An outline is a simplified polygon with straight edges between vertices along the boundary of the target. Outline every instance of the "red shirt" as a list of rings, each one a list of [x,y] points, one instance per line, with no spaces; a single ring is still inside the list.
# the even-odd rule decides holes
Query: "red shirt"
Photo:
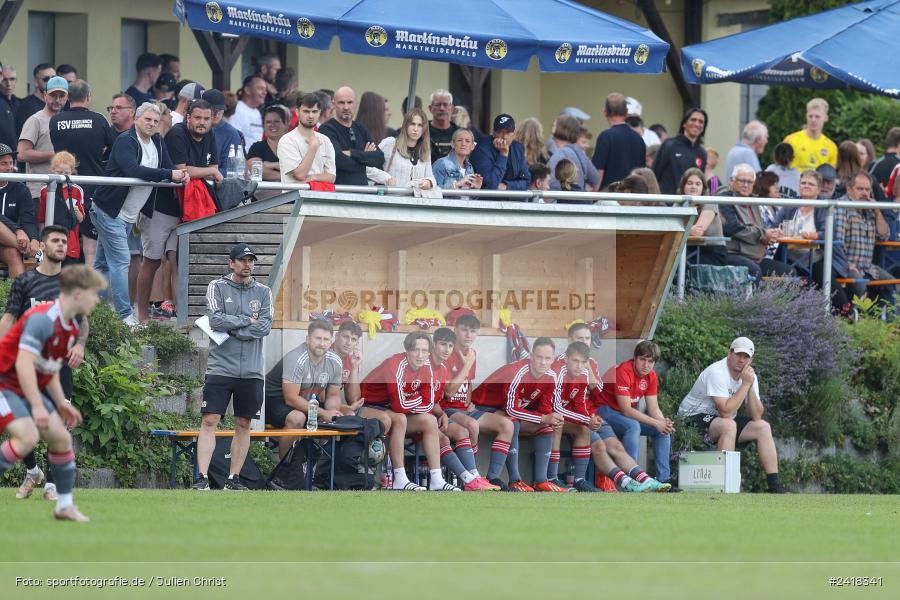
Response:
[[[398,413],[427,413],[432,410],[434,403],[433,374],[431,366],[427,363],[417,370],[413,370],[408,363],[406,352],[391,356],[374,369],[361,383],[361,394],[366,404],[391,405],[391,410]]]
[[[80,213],[83,220],[85,214],[83,203],[83,190],[78,184],[71,184],[71,198],[69,192],[69,186],[61,185],[57,189],[61,189],[63,198],[67,201],[66,204],[73,210]],[[69,229],[67,245],[67,256],[73,258],[79,258],[81,253],[80,244],[80,224],[76,221],[75,225]],[[41,188],[37,220],[39,224],[43,225],[46,215],[46,205],[47,187],[46,185]],[[54,221],[59,222],[59,215],[54,215]],[[59,205],[55,210],[59,210]]]
[[[341,380],[342,386],[346,385],[349,381],[350,374],[352,370],[352,361],[350,355],[341,355],[342,365],[342,369]]]
[[[608,370],[603,379],[605,385],[601,397],[601,403],[621,412],[616,395],[629,396],[632,408],[637,408],[641,399],[648,396],[656,396],[658,392],[658,381],[656,373],[652,371],[644,377],[639,377],[634,369],[634,363],[633,359],[624,362],[615,367]]]
[[[468,394],[476,373],[476,359],[473,363],[468,374],[454,395],[450,398],[443,397],[443,395],[436,398],[444,409],[452,408],[459,409],[465,409],[468,403]],[[449,369],[451,379],[457,376],[464,363],[464,357],[458,351],[454,351],[445,363]]]
[[[590,400],[589,379],[587,371],[576,377],[570,374],[564,359],[558,358],[551,367],[557,374],[557,385],[553,401],[553,411],[559,413],[570,423],[587,425],[594,413],[593,404]]]
[[[451,372],[446,361],[439,366],[435,366],[433,359],[430,362],[433,375],[433,380],[434,396],[436,400],[443,398],[445,386],[449,383],[451,376]]]
[[[589,357],[588,361],[590,369],[597,383],[598,387],[594,388],[589,388],[588,394],[595,408],[602,403],[601,396],[604,385],[603,380],[600,375],[598,364],[594,358]],[[564,352],[557,357],[553,367],[555,371],[560,361],[565,362],[566,356]]]
[[[522,359],[502,367],[494,372],[472,392],[472,401],[477,405],[505,409],[508,416],[533,423],[540,423],[542,415],[550,412],[541,412],[551,405],[556,386],[557,375],[552,369],[536,379],[531,372],[529,359]]]
[[[36,368],[38,388],[42,391],[65,363],[68,352],[75,345],[79,332],[77,321],[64,324],[60,304],[58,300],[53,302],[41,303],[28,310],[0,341],[0,390],[9,390],[24,398],[15,365],[19,351],[30,352],[38,357],[34,363]]]

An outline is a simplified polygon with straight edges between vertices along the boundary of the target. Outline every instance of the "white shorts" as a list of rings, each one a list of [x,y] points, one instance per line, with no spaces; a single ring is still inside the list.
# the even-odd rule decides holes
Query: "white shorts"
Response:
[[[156,211],[151,219],[142,214],[139,215],[137,225],[141,233],[140,237],[143,257],[153,260],[160,260],[163,256],[163,252],[177,251],[177,237],[174,230],[181,222],[180,218],[164,214]]]

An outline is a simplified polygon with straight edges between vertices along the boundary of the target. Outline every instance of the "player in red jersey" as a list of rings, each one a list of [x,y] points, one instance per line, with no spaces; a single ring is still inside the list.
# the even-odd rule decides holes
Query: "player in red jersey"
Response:
[[[600,473],[605,474],[620,489],[627,492],[668,491],[670,484],[661,484],[647,475],[627,454],[610,426],[602,421],[590,399],[588,373],[589,369],[590,349],[584,342],[572,342],[562,356],[555,361],[552,368],[558,375],[557,391],[554,397],[554,411],[561,413],[566,421],[563,428],[555,432],[551,457],[555,453],[558,460],[561,437],[564,432],[574,437],[572,452],[575,465],[575,489],[580,492],[595,492],[600,491],[586,480],[585,475],[591,456]]]
[[[353,321],[346,321],[339,326],[332,350],[342,359],[342,393],[345,404],[340,408],[343,414],[354,415],[377,419],[382,422],[385,438],[389,434],[392,422],[389,416],[385,411],[366,408],[361,398],[359,369],[362,362],[362,353],[360,347],[362,331],[359,325]]]
[[[438,419],[440,452],[442,463],[464,482],[464,491],[496,491],[502,489],[490,483],[478,473],[468,429],[457,423],[450,422],[447,414],[436,401],[432,412]],[[451,372],[447,364],[447,359],[453,355],[456,338],[454,331],[443,326],[433,332],[433,348],[430,361],[435,383],[435,398],[443,398],[446,386],[451,377]],[[451,446],[451,440],[456,446],[455,451]]]
[[[443,397],[438,399],[441,407],[449,416],[451,421],[466,428],[468,437],[457,440],[457,451],[471,446],[473,459],[478,455],[477,442],[481,430],[496,434],[491,447],[491,459],[487,477],[491,486],[497,487],[502,468],[507,459],[515,429],[512,421],[500,412],[487,412],[476,407],[472,403],[473,382],[476,371],[476,353],[474,346],[481,325],[479,320],[472,314],[459,316],[455,323],[454,330],[456,341],[454,352],[447,358],[446,363],[450,371],[450,380],[444,389]],[[473,474],[478,471],[469,469]]]
[[[81,413],[66,401],[59,378],[59,372],[79,334],[77,315],[89,315],[99,301],[98,293],[108,285],[102,275],[85,265],[65,267],[59,275],[60,296],[52,303],[40,304],[29,310],[0,341],[0,434],[7,430],[9,438],[0,445],[0,474],[6,471],[34,448],[39,438],[47,441],[49,462],[55,478],[58,495],[54,516],[58,519],[85,522],[89,520],[73,503],[73,488],[76,472],[72,440],[66,426],[75,426],[82,421]]]
[[[472,398],[474,403],[482,409],[498,411],[504,410],[507,416],[517,421],[520,431],[535,436],[535,485],[533,489],[522,481],[518,471],[518,434],[514,434],[511,450],[506,463],[510,478],[509,489],[521,491],[543,491],[564,492],[568,490],[546,480],[554,429],[562,427],[564,419],[561,415],[552,411],[552,400],[556,386],[556,373],[550,368],[553,361],[555,346],[550,338],[540,337],[535,340],[530,358],[517,361],[504,366],[493,373],[474,390]],[[542,408],[550,407],[547,412],[541,412]]]
[[[405,352],[391,356],[374,369],[362,382],[361,393],[367,408],[387,411],[392,420],[389,450],[394,469],[393,476],[393,490],[423,491],[425,489],[409,481],[404,466],[404,438],[407,433],[421,433],[424,451],[430,472],[429,489],[439,491],[462,491],[444,480],[440,466],[437,419],[431,412],[434,406],[434,387],[433,374],[429,361],[432,348],[431,338],[424,332],[414,332],[407,335],[404,341]]]

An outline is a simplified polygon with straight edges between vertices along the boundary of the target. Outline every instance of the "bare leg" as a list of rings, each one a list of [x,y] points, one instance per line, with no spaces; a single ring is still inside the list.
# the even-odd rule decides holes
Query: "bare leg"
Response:
[[[284,429],[300,429],[304,427],[306,422],[306,414],[298,410],[293,410],[285,417]],[[279,437],[279,457],[283,459],[285,457],[295,441],[300,438],[292,437]]]
[[[422,433],[422,444],[425,456],[430,470],[440,469],[439,437],[436,418],[430,414],[409,414],[407,417],[407,432],[412,433]]]
[[[740,435],[739,441],[743,443],[751,441],[756,441],[757,447],[757,451],[765,473],[768,474],[778,473],[778,469],[777,452],[769,423],[761,419],[752,421],[745,426]]]
[[[230,474],[235,476],[239,475],[244,463],[249,449],[250,439],[250,419],[235,416],[235,434],[231,446]]]
[[[3,247],[0,251],[0,258],[7,266],[8,275],[10,279],[13,279],[23,272],[24,272],[24,265],[19,251],[17,247]]]
[[[133,303],[135,302],[137,291],[137,280],[142,260],[140,255],[131,255],[128,280],[129,301]]]
[[[734,419],[725,419],[717,416],[712,422],[708,430],[710,439],[717,442],[717,449],[724,451],[735,451],[736,435],[737,431]]]
[[[97,240],[84,236],[81,237],[82,253],[85,260],[85,264],[91,266],[93,265],[96,254],[96,250]]]
[[[168,292],[168,296],[164,297],[164,300],[169,300],[175,303],[179,292],[179,276],[177,262],[177,251],[170,251],[166,253],[169,281]]]
[[[221,415],[211,413],[207,413],[202,415],[200,430],[197,442],[197,461],[199,473],[204,476],[207,476],[208,469],[216,443],[215,438],[215,432],[218,424],[221,419]]]
[[[136,283],[137,291],[136,301],[139,321],[146,322],[149,318],[149,300],[155,275],[157,271],[161,261],[157,260],[144,258],[140,265]],[[129,280],[131,277],[131,270],[129,274]]]

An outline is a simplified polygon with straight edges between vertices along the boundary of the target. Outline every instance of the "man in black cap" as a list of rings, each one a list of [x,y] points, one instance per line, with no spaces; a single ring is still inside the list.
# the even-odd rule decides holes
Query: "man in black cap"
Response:
[[[245,146],[243,137],[240,131],[224,120],[224,112],[226,108],[224,94],[216,89],[210,89],[203,92],[202,99],[206,101],[211,105],[213,113],[212,121],[216,152],[219,159],[218,164],[220,172],[223,177],[227,176],[228,160],[230,147],[236,148]]]
[[[175,94],[177,83],[175,76],[171,73],[167,72],[163,72],[154,84],[153,91],[155,99],[167,106],[170,110],[174,110],[176,105]]]
[[[524,146],[515,139],[515,122],[512,116],[503,113],[494,119],[492,137],[480,136],[475,150],[469,158],[476,172],[483,177],[482,189],[526,191],[530,182],[530,172],[525,157]]]
[[[38,233],[34,204],[29,190],[23,183],[0,181],[0,260],[6,263],[10,279],[25,271],[22,259],[23,252],[33,257],[39,248]],[[0,143],[0,173],[15,173],[15,152],[8,145]]]
[[[837,175],[836,169],[832,165],[825,163],[817,167],[816,170],[821,176],[822,180],[818,197],[821,199],[829,200],[834,198],[836,185]]]
[[[206,296],[207,302],[206,316],[213,331],[227,333],[229,337],[220,344],[210,344],[208,364],[201,407],[202,420],[197,443],[197,462],[199,474],[192,487],[196,490],[209,490],[208,470],[215,447],[215,430],[229,404],[234,401],[235,434],[231,444],[230,475],[224,486],[224,490],[241,491],[248,490],[238,477],[246,457],[250,440],[250,421],[258,415],[264,399],[263,340],[270,332],[274,306],[271,289],[255,280],[251,275],[258,258],[253,248],[245,243],[233,246],[229,255],[229,273],[209,283]]]

